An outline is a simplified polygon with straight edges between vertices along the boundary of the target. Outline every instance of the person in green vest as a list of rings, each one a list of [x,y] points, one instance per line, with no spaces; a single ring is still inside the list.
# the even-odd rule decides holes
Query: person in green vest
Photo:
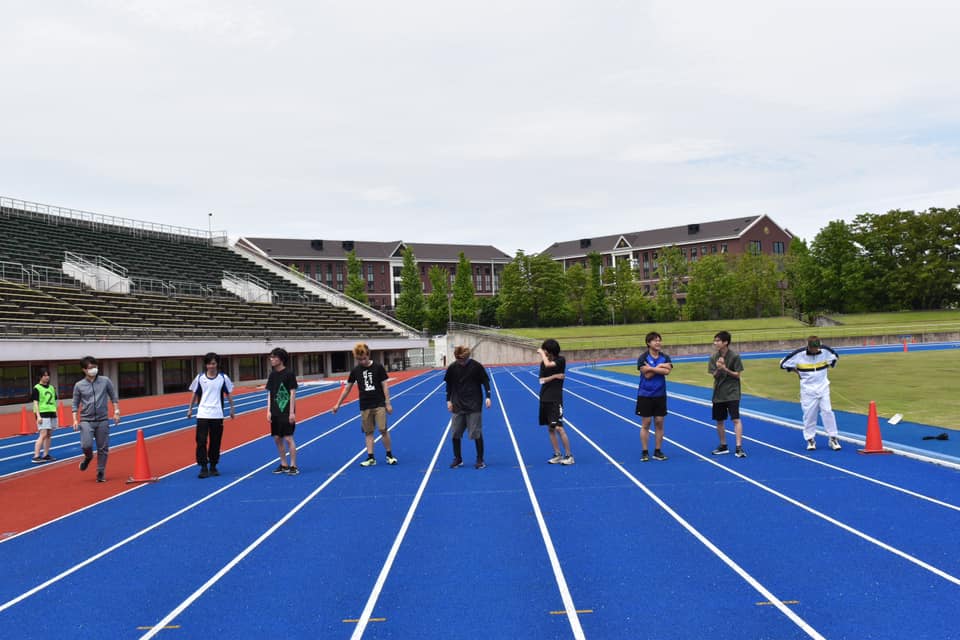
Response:
[[[31,396],[38,429],[38,437],[36,441],[32,463],[39,464],[55,461],[54,457],[50,455],[51,436],[57,417],[57,399],[56,388],[50,384],[50,372],[46,369],[41,369],[39,382],[33,387]],[[41,458],[41,448],[44,454]]]

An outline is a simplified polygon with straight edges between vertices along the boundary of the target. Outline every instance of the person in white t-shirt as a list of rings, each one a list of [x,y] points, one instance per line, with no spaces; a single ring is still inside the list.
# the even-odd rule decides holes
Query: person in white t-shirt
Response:
[[[204,372],[199,374],[191,383],[189,389],[193,393],[187,413],[187,419],[191,418],[194,405],[197,405],[196,445],[196,460],[201,469],[198,478],[220,475],[217,466],[219,462],[221,444],[224,427],[223,423],[224,417],[223,397],[228,400],[230,406],[229,417],[234,419],[234,406],[232,397],[233,383],[227,375],[219,370],[219,356],[211,351],[204,356]]]

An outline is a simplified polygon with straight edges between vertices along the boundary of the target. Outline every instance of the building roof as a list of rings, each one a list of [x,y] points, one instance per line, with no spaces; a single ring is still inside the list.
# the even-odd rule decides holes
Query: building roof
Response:
[[[653,249],[673,245],[695,244],[735,239],[741,236],[762,219],[770,220],[765,214],[717,221],[695,223],[665,228],[557,242],[544,249],[541,253],[548,254],[556,259],[582,257],[592,252],[609,253],[619,251]]]
[[[508,262],[512,259],[509,255],[490,245],[470,245],[415,243],[406,243],[400,240],[383,242],[358,240],[354,241],[323,239],[301,239],[242,237],[239,241],[273,259],[300,260],[344,260],[348,252],[353,249],[360,260],[389,260],[393,258],[400,259],[405,247],[411,247],[418,261],[425,262],[457,262],[462,251],[470,262],[484,261]]]

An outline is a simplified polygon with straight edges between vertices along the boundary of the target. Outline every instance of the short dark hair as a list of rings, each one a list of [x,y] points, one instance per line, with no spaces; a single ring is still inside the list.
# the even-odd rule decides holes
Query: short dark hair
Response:
[[[288,363],[289,359],[289,353],[284,349],[279,347],[272,350],[269,355],[274,356],[281,360],[282,364],[286,367]]]
[[[97,365],[98,363],[97,359],[89,355],[82,358],[81,363],[81,368],[85,370],[91,365]]]
[[[649,345],[651,341],[658,338],[662,340],[662,335],[655,331],[651,331],[646,335],[645,340],[645,345]]]
[[[213,352],[209,352],[203,356],[203,363],[205,366],[209,364],[215,360],[219,366],[220,359],[217,353]]]
[[[558,342],[554,339],[546,339],[542,344],[541,349],[552,356],[555,357],[559,356],[560,352],[560,346]]]
[[[51,375],[48,369],[46,368],[41,368],[39,372],[39,377],[47,376]]]
[[[724,330],[717,333],[714,338],[719,340],[728,344],[730,343],[732,338],[730,333]]]

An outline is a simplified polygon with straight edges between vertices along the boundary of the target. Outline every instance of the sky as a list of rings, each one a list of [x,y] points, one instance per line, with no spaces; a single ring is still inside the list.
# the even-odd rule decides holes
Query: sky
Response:
[[[490,244],[508,253],[541,251],[554,242],[762,214],[809,242],[828,222],[895,209],[921,210],[960,205],[959,3],[917,0],[813,1],[416,0],[375,1],[0,0],[0,196],[151,222],[248,236]]]

